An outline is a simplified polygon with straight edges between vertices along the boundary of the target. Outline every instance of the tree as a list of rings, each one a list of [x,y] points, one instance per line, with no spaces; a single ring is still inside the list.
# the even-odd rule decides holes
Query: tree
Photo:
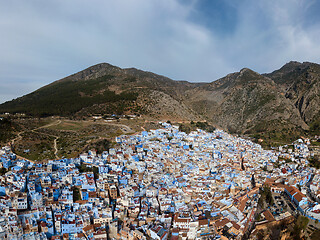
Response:
[[[92,169],[94,174],[94,178],[95,180],[99,179],[99,168],[95,166],[94,165]]]
[[[0,170],[0,175],[2,176],[7,172],[9,171],[7,169],[2,167]]]
[[[251,182],[252,186],[252,188],[255,188],[256,184],[255,181],[254,174],[252,174]]]
[[[80,173],[87,172],[93,172],[94,176],[94,178],[95,180],[99,178],[99,168],[95,166],[91,167],[88,166],[84,164],[81,164],[81,165],[76,168],[78,168]]]
[[[264,207],[264,200],[262,196],[261,196],[258,201],[258,206],[263,209]]]
[[[75,186],[72,187],[73,195],[73,202],[75,202],[82,199],[81,198],[80,190]]]
[[[300,237],[302,229],[303,230],[305,230],[309,222],[309,219],[307,217],[300,215],[299,215],[291,232],[291,234],[294,240],[295,239],[301,239]]]
[[[301,185],[299,183],[297,186],[299,190],[300,192],[301,190]]]
[[[183,124],[179,124],[179,131],[182,132],[186,132],[184,133],[189,134],[191,132],[191,128],[188,126]]]
[[[257,239],[259,240],[263,240],[265,236],[265,234],[263,230],[259,230],[257,234]]]
[[[299,227],[300,228],[304,230],[305,230],[309,222],[309,221],[308,217],[307,217],[300,215],[299,216],[297,220],[297,223]]]
[[[261,214],[257,214],[259,215],[256,215],[255,220],[259,222],[261,219]]]
[[[273,205],[274,201],[272,195],[272,193],[270,187],[269,187],[265,185],[262,189],[261,192],[261,198],[259,199],[265,200],[269,205]]]
[[[244,164],[244,159],[242,157],[241,162],[241,168],[244,172],[245,169]]]

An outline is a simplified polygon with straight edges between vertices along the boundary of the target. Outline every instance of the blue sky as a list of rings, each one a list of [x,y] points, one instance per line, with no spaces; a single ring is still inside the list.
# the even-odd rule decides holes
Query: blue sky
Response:
[[[122,67],[134,67],[166,76],[176,80],[185,80],[195,82],[210,82],[246,67],[250,68],[260,73],[270,72],[293,60],[302,62],[307,61],[320,63],[320,1],[312,0],[166,0],[30,0],[0,0],[0,102],[10,100],[35,90],[42,86],[100,62],[105,62]]]

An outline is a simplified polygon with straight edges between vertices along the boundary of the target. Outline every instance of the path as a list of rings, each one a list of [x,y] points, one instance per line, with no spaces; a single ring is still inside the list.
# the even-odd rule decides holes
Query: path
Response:
[[[61,120],[59,120],[57,121],[52,123],[36,128],[30,131],[35,132],[39,134],[42,134],[56,138],[54,140],[54,142],[53,147],[55,151],[54,150],[54,154],[57,160],[59,158],[57,154],[58,153],[57,142],[58,138],[59,140],[59,136],[54,135],[40,132],[38,132],[36,131],[43,128],[47,128],[52,126],[59,125],[61,122]]]
[[[51,123],[50,123],[46,125],[35,128],[31,130],[26,130],[19,132],[15,138],[11,140],[11,145],[13,145],[15,141],[19,139],[20,141],[22,138],[21,134],[25,133],[26,132],[31,131],[33,132],[40,129],[45,128],[56,125],[59,125],[61,122],[61,120],[58,120],[58,121]]]
[[[58,154],[57,156],[58,150],[57,145],[57,141],[59,138],[60,137],[56,137],[54,140],[54,150],[55,148],[54,154],[56,158],[57,160],[58,158]]]
[[[58,154],[57,156],[58,150],[57,145],[57,141],[59,138],[59,136],[49,134],[36,131],[43,128],[47,128],[52,126],[59,125],[61,122],[61,120],[57,120],[57,121],[50,123],[46,125],[35,128],[31,130],[27,130],[19,132],[15,138],[11,140],[11,146],[13,146],[16,141],[20,141],[22,138],[22,136],[21,135],[26,132],[28,132],[30,131],[35,133],[42,134],[56,138],[54,140],[53,146],[55,151],[54,152],[55,157],[58,159]],[[31,162],[35,162],[31,160],[18,155],[16,156],[19,157],[19,158],[27,160]]]
[[[38,130],[61,124],[62,121],[61,120],[57,120],[55,121],[50,123],[30,130],[26,130],[19,132],[15,138],[10,141],[12,147],[15,143],[23,139],[22,134],[26,132],[32,132],[49,136],[54,137],[53,146],[55,158],[57,159],[59,158],[58,153],[58,149],[57,142],[60,136],[49,134],[50,133],[38,132]],[[103,124],[120,127],[120,129],[124,134],[128,134],[136,132],[128,126],[120,123],[114,123],[105,121],[105,123]],[[32,160],[25,158],[21,156],[17,155],[17,157],[33,162]]]
[[[107,123],[109,125],[121,127],[119,128],[121,129],[123,133],[134,133],[134,132],[129,126],[122,124],[113,123],[105,121],[105,123]]]
[[[25,132],[24,130],[23,132],[19,132],[17,135],[17,137],[16,137],[13,139],[12,139],[10,144],[12,145],[10,146],[14,145],[15,141],[19,139],[20,141],[22,138],[21,134]]]

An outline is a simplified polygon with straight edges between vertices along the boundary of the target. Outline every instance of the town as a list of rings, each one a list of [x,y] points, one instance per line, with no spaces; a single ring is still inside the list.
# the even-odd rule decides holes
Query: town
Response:
[[[260,145],[249,140],[231,135],[219,129],[209,133],[199,129],[188,134],[179,131],[179,127],[166,122],[161,122],[163,128],[126,135],[115,137],[116,146],[99,154],[94,150],[81,154],[78,158],[53,160],[34,162],[19,158],[12,152],[10,146],[4,146],[0,151],[2,170],[0,180],[0,237],[7,239],[152,239],[166,240],[207,239],[240,239],[250,232],[255,232],[259,226],[273,222],[289,221],[300,215],[314,221],[320,220],[320,177],[319,170],[309,166],[308,159],[311,154],[308,147],[310,143],[308,139],[298,139],[291,149],[283,146],[273,150],[264,150]],[[262,196],[266,191],[270,191],[273,197],[268,206],[260,207],[269,201],[262,202]]]

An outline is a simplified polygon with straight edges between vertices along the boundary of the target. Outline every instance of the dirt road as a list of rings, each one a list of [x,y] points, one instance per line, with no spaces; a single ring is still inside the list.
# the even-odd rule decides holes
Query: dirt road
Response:
[[[123,124],[119,124],[106,121],[104,122],[108,125],[116,126],[120,127],[121,131],[126,134],[129,133],[134,133],[134,131],[128,126]]]
[[[58,158],[58,154],[57,156],[58,150],[57,145],[57,141],[59,138],[59,136],[57,136],[45,133],[39,132],[36,131],[43,128],[51,127],[49,126],[59,125],[61,122],[61,120],[58,120],[56,121],[43,126],[35,128],[31,130],[27,130],[19,132],[15,138],[10,141],[11,146],[13,146],[15,143],[16,142],[21,140],[22,138],[22,136],[21,136],[23,133],[31,131],[31,132],[35,132],[35,133],[47,135],[55,138],[53,144],[53,146],[55,151],[54,153],[57,160]],[[31,162],[35,162],[31,160],[18,155],[16,156],[19,157],[19,158],[27,160]]]

